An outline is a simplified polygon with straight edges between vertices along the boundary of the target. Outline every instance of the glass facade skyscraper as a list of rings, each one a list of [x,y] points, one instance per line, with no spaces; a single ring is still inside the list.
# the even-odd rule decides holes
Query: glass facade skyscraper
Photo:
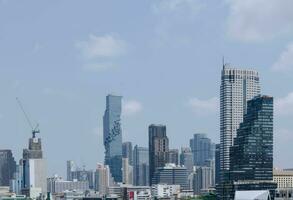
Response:
[[[12,179],[14,174],[16,171],[16,163],[15,161],[11,150],[0,150],[0,186],[9,186],[9,182],[11,178]]]
[[[122,97],[120,96],[108,95],[106,98],[106,108],[103,119],[103,131],[105,151],[105,165],[109,165],[110,171],[113,177],[115,182],[122,182],[122,142],[121,119],[121,111],[122,107],[121,103]]]
[[[262,180],[260,181],[269,180],[273,180],[273,98],[268,96],[260,96],[255,98],[252,100],[248,101],[248,105],[247,114],[245,114],[243,123],[241,123],[239,128],[237,131],[237,136],[234,140],[234,145],[230,149],[230,172],[232,181],[243,180]]]
[[[277,184],[273,182],[273,97],[265,96],[258,96],[247,102],[247,112],[244,116],[244,119],[237,131],[237,135],[234,141],[234,145],[230,149],[230,167],[229,180],[226,180],[220,189],[219,198],[222,199],[233,199],[234,197],[235,191],[248,190],[269,190],[273,199],[277,185]]]
[[[133,155],[133,169],[134,185],[141,186],[145,186],[149,185],[149,152],[148,148],[144,147],[138,147],[137,144],[134,148]]]
[[[190,138],[190,147],[192,151],[193,157],[193,164],[197,166],[205,166],[207,160],[214,159],[214,145],[211,141],[206,135],[207,134],[194,134],[194,136],[191,140]]]
[[[260,90],[259,77],[258,72],[251,70],[244,70],[240,69],[232,68],[227,64],[224,64],[221,76],[220,99],[220,156],[221,174],[225,174],[229,172],[230,162],[230,148],[233,144],[233,140],[236,136],[236,132],[239,127],[239,125],[243,120],[243,115],[246,113],[247,101],[260,94]],[[222,175],[221,178],[225,178]]]

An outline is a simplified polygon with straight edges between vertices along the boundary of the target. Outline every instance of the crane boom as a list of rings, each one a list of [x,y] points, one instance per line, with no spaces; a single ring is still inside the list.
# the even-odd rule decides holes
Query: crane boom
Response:
[[[35,127],[35,129],[33,126],[27,114],[24,109],[22,104],[18,97],[16,97],[16,100],[20,107],[25,117],[27,122],[31,128],[32,130],[33,138],[35,138],[35,134],[38,133],[40,133],[39,128],[38,130],[39,124],[37,123]]]

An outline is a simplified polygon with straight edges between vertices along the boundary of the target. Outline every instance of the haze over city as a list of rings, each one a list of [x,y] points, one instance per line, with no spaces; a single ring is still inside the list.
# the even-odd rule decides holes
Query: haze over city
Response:
[[[19,98],[32,121],[40,124],[40,137],[42,138],[44,155],[48,164],[48,175],[58,174],[65,175],[66,169],[66,160],[74,160],[81,166],[85,164],[87,168],[95,169],[97,162],[104,163],[103,130],[103,119],[107,94],[117,94],[123,96],[122,111],[122,128],[123,140],[146,147],[148,143],[148,126],[153,123],[166,124],[170,147],[177,148],[187,146],[194,133],[206,133],[215,143],[219,143],[219,106],[222,59],[234,66],[245,69],[253,69],[259,71],[262,94],[272,95],[275,101],[274,128],[274,166],[284,168],[293,167],[293,160],[289,158],[292,138],[293,92],[292,86],[293,70],[293,14],[292,10],[293,2],[289,0],[248,0],[245,4],[242,0],[226,1],[187,0],[99,1],[16,1],[0,0],[0,88],[1,94],[0,115],[1,149],[10,148],[18,161],[22,155],[22,149],[27,147],[28,138],[31,137],[31,131],[15,99]]]

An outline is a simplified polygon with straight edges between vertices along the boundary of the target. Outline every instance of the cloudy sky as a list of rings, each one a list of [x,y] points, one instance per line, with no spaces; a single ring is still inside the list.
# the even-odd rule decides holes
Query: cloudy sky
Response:
[[[17,160],[21,157],[22,149],[27,146],[30,130],[15,99],[19,96],[33,123],[40,123],[44,152],[48,161],[49,175],[56,173],[65,175],[65,161],[71,159],[88,168],[94,169],[97,162],[103,162],[102,127],[102,118],[105,107],[105,96],[110,93],[123,95],[123,138],[141,146],[147,146],[147,126],[152,123],[167,124],[167,131],[172,147],[186,146],[193,133],[204,132],[215,142],[219,141],[219,87],[222,57],[225,56],[226,61],[237,67],[257,69],[260,73],[262,93],[275,96],[275,166],[283,168],[293,167],[293,159],[290,160],[293,136],[293,0],[287,0],[151,0],[125,0],[121,1],[109,0],[54,0],[50,1],[38,0],[0,0],[0,132],[1,136],[0,147],[12,149]]]

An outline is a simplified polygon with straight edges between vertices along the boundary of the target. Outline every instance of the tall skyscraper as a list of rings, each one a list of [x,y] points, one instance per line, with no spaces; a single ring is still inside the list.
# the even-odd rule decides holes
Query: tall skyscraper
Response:
[[[129,164],[129,165],[133,165],[133,154],[132,143],[130,142],[123,142],[122,145],[122,157],[124,158],[128,158]]]
[[[259,73],[253,70],[246,70],[231,68],[228,64],[224,64],[222,71],[221,77],[220,98],[220,159],[222,179],[226,173],[229,172],[230,162],[230,148],[233,144],[233,140],[236,136],[236,132],[239,127],[239,125],[243,120],[243,116],[246,112],[247,105],[247,101],[260,94]]]
[[[66,162],[67,166],[67,181],[73,181],[72,172],[76,170],[76,167],[74,161],[70,160],[69,160]]]
[[[111,173],[116,183],[117,182],[122,182],[122,142],[121,119],[121,103],[122,97],[120,96],[108,95],[106,98],[106,108],[103,119],[103,133],[104,137],[105,155],[105,165],[109,165]]]
[[[32,136],[33,135],[29,140],[29,144],[28,149],[24,149],[23,152],[22,167],[23,165],[23,178],[22,193],[33,198],[36,193],[41,193],[46,194],[47,190],[47,185],[46,181],[47,175],[47,171],[46,162],[43,156],[41,141],[41,138],[37,138],[34,131],[33,132]]]
[[[149,181],[149,152],[148,148],[144,147],[138,147],[137,144],[134,148],[133,155],[133,167],[134,185],[139,186],[146,186],[150,184]]]
[[[189,174],[193,171],[193,155],[191,149],[188,147],[183,147],[181,148],[180,161],[180,165],[181,165],[185,166]]]
[[[169,158],[168,162],[170,163],[174,163],[172,164],[178,165],[179,163],[179,150],[177,149],[169,149],[169,156],[168,160]]]
[[[10,185],[9,182],[12,178],[13,180],[13,176],[16,171],[16,163],[15,161],[11,150],[0,150],[0,186],[8,186]]]
[[[150,178],[149,179],[151,184],[153,176],[156,170],[156,168],[160,167],[164,167],[167,162],[168,164],[169,150],[169,142],[168,138],[166,134],[166,126],[164,125],[155,125],[153,124],[149,126],[149,165],[150,169],[149,174]]]
[[[206,161],[212,159],[214,159],[213,145],[214,145],[211,141],[206,135],[207,134],[194,134],[193,138],[191,139],[190,140],[190,147],[192,151],[193,155],[193,159],[194,165],[199,166],[205,166]]]

